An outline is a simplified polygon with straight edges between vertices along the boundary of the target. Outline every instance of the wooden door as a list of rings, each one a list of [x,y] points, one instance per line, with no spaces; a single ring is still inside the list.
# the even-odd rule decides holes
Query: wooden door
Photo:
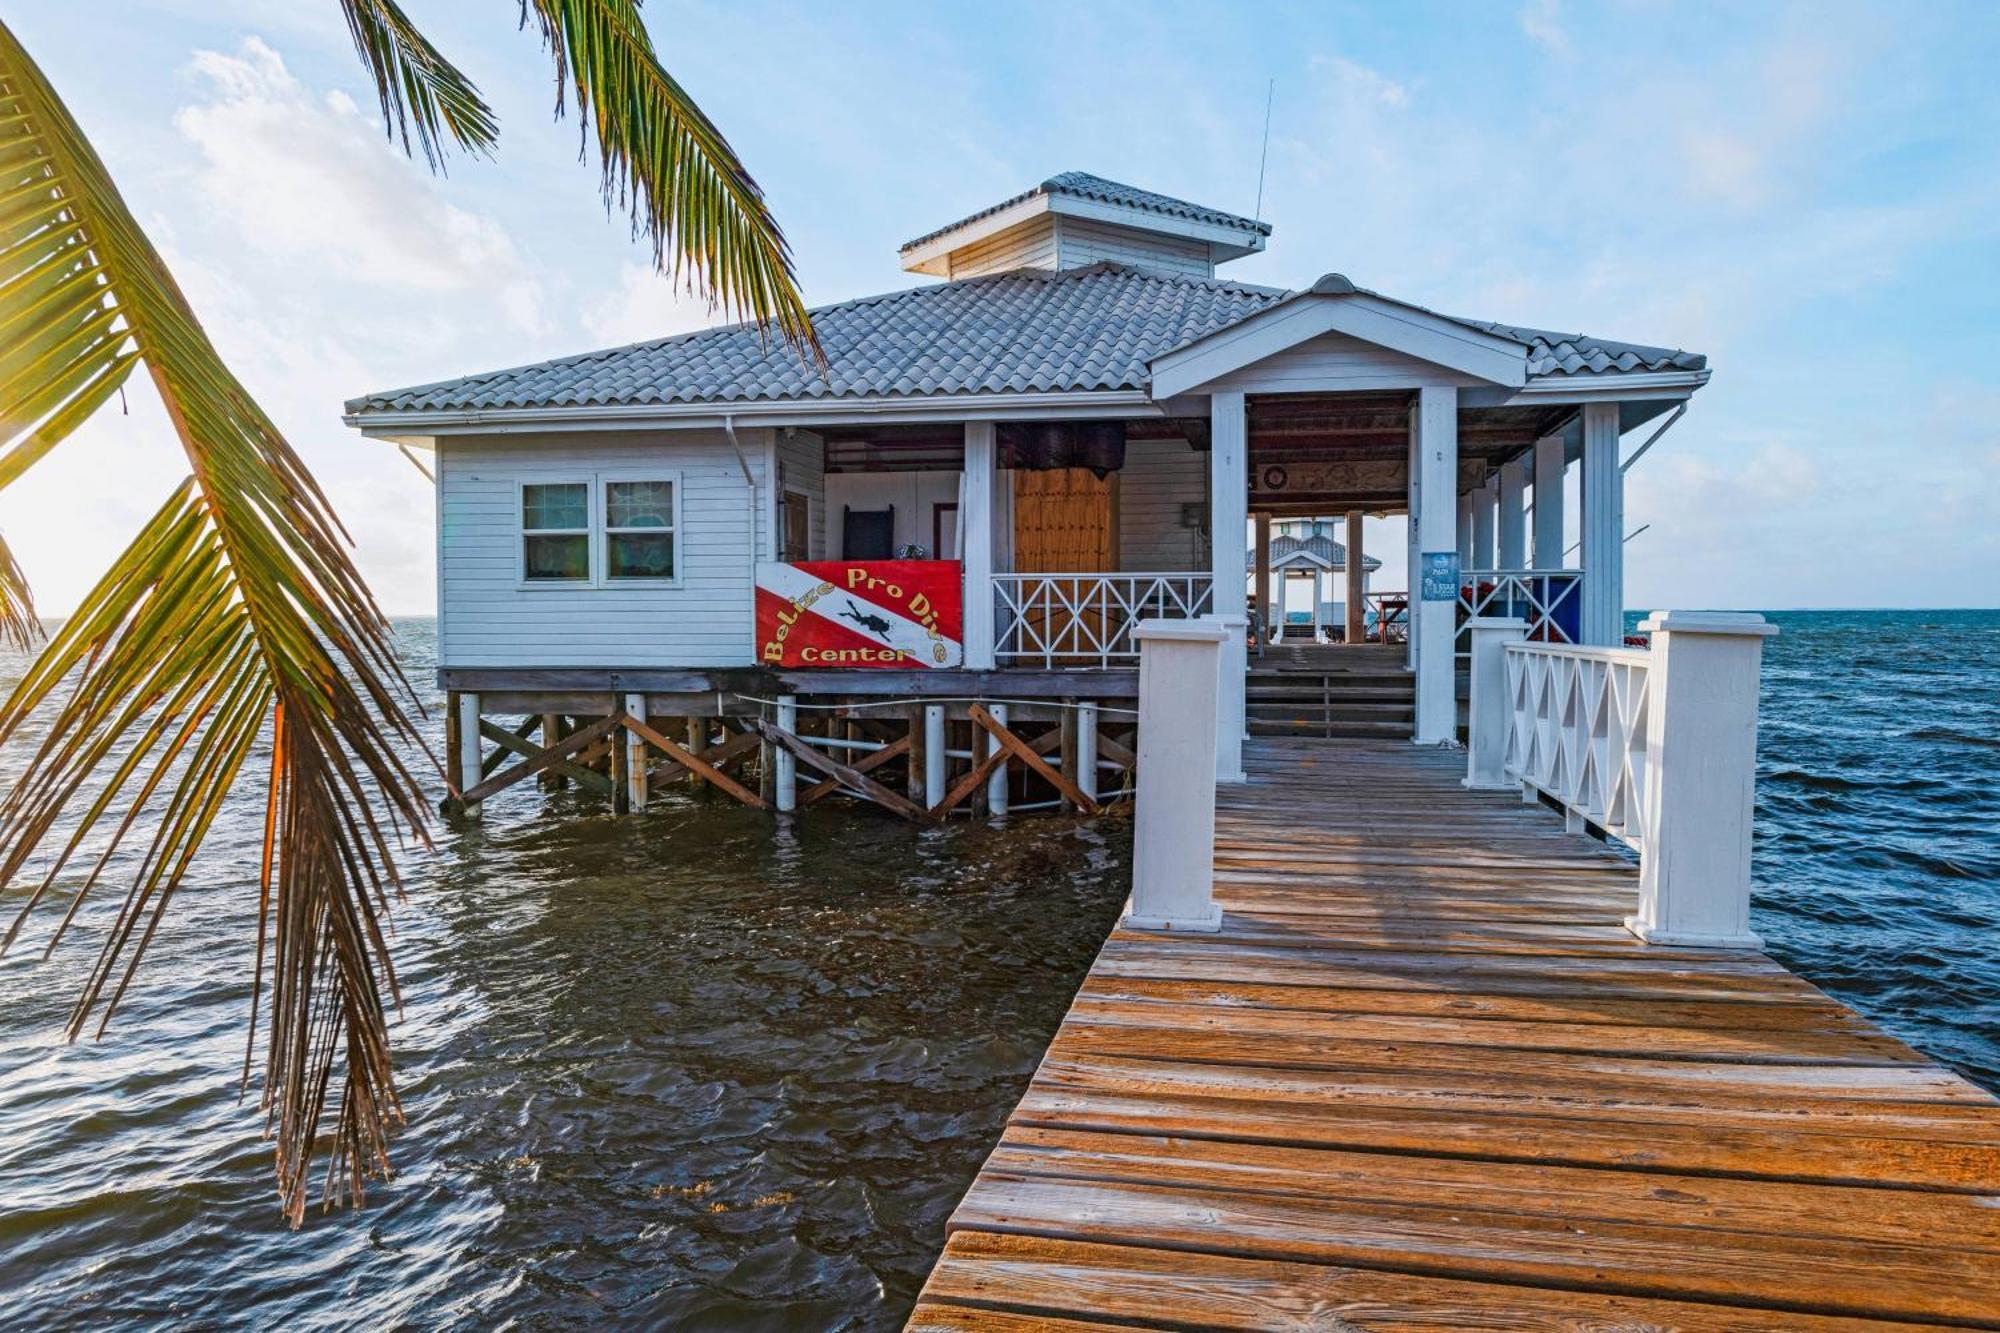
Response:
[[[1014,472],[1014,570],[1019,573],[1098,574],[1115,571],[1115,486],[1113,480],[1079,468]],[[1032,642],[1069,644],[1073,650],[1057,659],[1057,665],[1094,665],[1098,657],[1089,647],[1103,642],[1117,620],[1100,606],[1088,579],[1065,582],[1061,597],[1030,609],[1025,617]],[[1085,605],[1081,613],[1069,611],[1063,603]]]

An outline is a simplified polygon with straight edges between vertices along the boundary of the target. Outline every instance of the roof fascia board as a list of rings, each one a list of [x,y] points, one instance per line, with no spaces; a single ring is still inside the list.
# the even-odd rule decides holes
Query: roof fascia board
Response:
[[[1523,345],[1474,330],[1421,310],[1371,296],[1304,293],[1150,362],[1155,397],[1184,393],[1324,333],[1337,332],[1511,389],[1526,385],[1527,350]]]
[[[1629,399],[1686,399],[1709,381],[1711,371],[1629,372],[1598,372],[1588,375],[1563,375],[1540,378],[1529,382],[1494,404],[1502,406],[1527,406],[1611,401]]]
[[[928,240],[899,252],[900,263],[904,270],[946,274],[945,263],[952,252],[1050,211],[1052,198],[1044,193],[1035,195],[955,227]]]
[[[387,438],[419,431],[428,434],[543,432],[558,430],[717,429],[730,419],[743,425],[809,427],[887,422],[930,423],[943,421],[1131,418],[1165,416],[1158,404],[1140,390],[930,396],[919,399],[863,399],[822,402],[785,401],[732,404],[697,403],[464,410],[376,411],[346,414],[343,421],[371,438]]]

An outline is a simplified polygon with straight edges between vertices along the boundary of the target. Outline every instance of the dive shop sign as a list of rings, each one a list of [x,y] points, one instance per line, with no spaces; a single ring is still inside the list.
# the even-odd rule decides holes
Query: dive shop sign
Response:
[[[787,668],[932,669],[958,667],[962,662],[962,581],[959,561],[886,560],[874,561],[761,562],[756,573],[756,630],[759,662]]]

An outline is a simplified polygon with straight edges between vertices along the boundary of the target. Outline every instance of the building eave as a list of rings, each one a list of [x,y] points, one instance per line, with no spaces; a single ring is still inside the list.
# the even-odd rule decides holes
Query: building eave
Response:
[[[885,421],[915,423],[969,420],[1097,419],[1166,416],[1164,407],[1143,390],[1091,390],[863,398],[539,407],[502,409],[378,410],[345,414],[342,420],[369,438],[594,430],[719,429],[727,423],[775,427],[854,425]]]

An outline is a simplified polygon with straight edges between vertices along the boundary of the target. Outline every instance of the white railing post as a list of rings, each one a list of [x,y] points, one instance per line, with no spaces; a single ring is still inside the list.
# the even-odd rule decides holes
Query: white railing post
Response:
[[[1218,661],[1217,736],[1215,778],[1221,782],[1235,784],[1247,781],[1242,764],[1243,747],[1247,729],[1247,616],[1240,614],[1211,616],[1203,619],[1225,630]]]
[[[1133,887],[1123,925],[1134,930],[1214,932],[1220,928],[1220,912],[1212,896],[1220,661],[1227,636],[1242,631],[1211,621],[1148,620],[1133,631],[1141,649]]]
[[[1651,635],[1646,730],[1650,772],[1642,798],[1642,855],[1639,911],[1626,922],[1634,934],[1651,943],[1714,948],[1758,948],[1761,942],[1749,929],[1751,834],[1754,796],[1759,675],[1763,639],[1778,631],[1755,613],[1655,612],[1640,628]]]
[[[1506,775],[1508,731],[1512,708],[1507,685],[1506,644],[1523,640],[1529,626],[1520,618],[1480,617],[1468,621],[1471,643],[1468,757],[1468,771],[1463,785],[1475,789],[1503,789],[1513,785]]]

